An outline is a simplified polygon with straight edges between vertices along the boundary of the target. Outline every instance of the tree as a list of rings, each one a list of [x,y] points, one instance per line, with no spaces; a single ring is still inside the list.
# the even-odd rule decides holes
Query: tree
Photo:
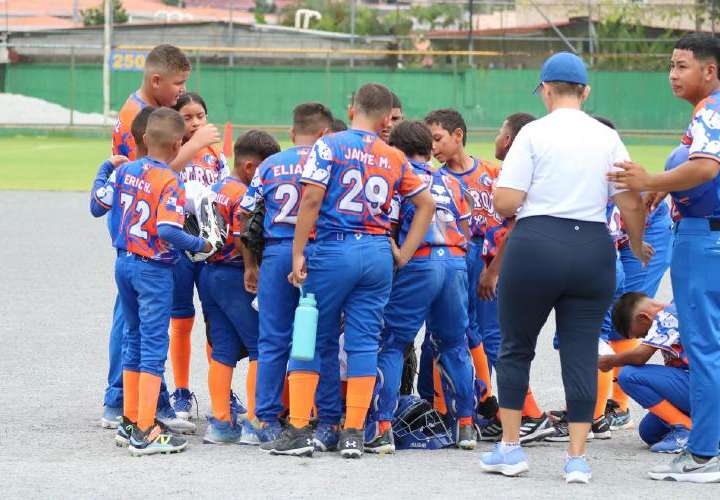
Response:
[[[83,19],[84,26],[96,26],[105,24],[104,11],[104,6],[102,2],[98,7],[91,8],[83,10],[80,13]],[[112,0],[113,8],[113,24],[123,24],[128,22],[129,17],[120,0]]]

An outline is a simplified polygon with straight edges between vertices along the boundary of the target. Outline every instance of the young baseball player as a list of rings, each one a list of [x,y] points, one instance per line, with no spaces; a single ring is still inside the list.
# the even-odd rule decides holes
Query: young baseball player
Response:
[[[209,443],[238,443],[242,437],[242,427],[232,415],[229,398],[234,368],[245,347],[250,357],[246,382],[249,419],[254,419],[257,358],[258,312],[251,306],[256,289],[254,261],[244,262],[249,255],[239,238],[229,237],[220,252],[210,257],[200,272],[200,295],[204,310],[207,314],[213,348],[208,378],[212,410],[204,442]],[[245,219],[238,209],[258,165],[266,158],[280,151],[280,146],[269,134],[256,130],[250,130],[238,138],[234,146],[234,169],[231,175],[213,185],[212,189],[217,195],[214,202],[225,223],[230,226],[233,235],[240,236]]]
[[[192,403],[194,396],[189,387],[189,378],[191,351],[191,335],[195,314],[195,310],[193,302],[194,288],[198,286],[200,271],[205,263],[192,261],[183,253],[174,268],[174,289],[170,328],[170,344],[169,355],[173,370],[175,390],[172,396],[174,409],[179,418],[188,419],[192,418]],[[187,193],[205,190],[228,175],[227,162],[218,144],[215,143],[196,149],[191,160],[184,165],[178,165],[181,177],[186,186]],[[181,94],[173,108],[183,116],[185,124],[184,144],[191,143],[195,135],[204,133],[204,129],[209,128],[207,107],[202,97],[195,92]],[[206,348],[209,356],[211,349],[209,343]],[[236,404],[234,395],[231,395],[231,401]]]
[[[394,127],[403,121],[404,119],[402,104],[398,96],[393,92],[391,92],[393,101],[392,105],[391,116],[391,120],[389,126],[382,130],[379,135],[382,140],[388,143],[390,134]]]
[[[168,345],[167,331],[172,291],[172,266],[176,259],[178,250],[211,251],[213,243],[184,233],[181,228],[184,221],[184,192],[182,184],[168,165],[180,149],[184,129],[182,117],[174,110],[162,108],[153,112],[149,118],[144,138],[149,154],[143,159],[128,163],[119,168],[112,183],[102,192],[98,192],[96,201],[110,209],[110,217],[119,223],[114,245],[120,252],[116,265],[116,278],[127,329],[127,347],[123,357],[124,415],[116,439],[120,445],[127,439],[131,455],[178,452],[186,448],[188,441],[171,433],[156,421],[156,408]]]
[[[616,330],[623,339],[641,339],[641,343],[633,349],[619,353],[600,356],[599,368],[607,373],[621,366],[619,383],[628,395],[649,411],[639,425],[640,437],[649,445],[651,451],[662,453],[679,453],[683,451],[691,430],[688,360],[681,342],[676,309],[674,305],[660,302],[641,292],[627,292],[613,306],[612,318]],[[658,349],[662,353],[665,365],[646,364]]]
[[[410,261],[395,273],[389,301],[384,311],[378,367],[379,378],[375,389],[378,396],[374,398],[373,411],[377,423],[370,431],[365,448],[368,452],[393,453],[395,449],[391,424],[398,401],[404,354],[408,345],[412,345],[421,326],[426,321],[431,332],[448,412],[455,424],[455,442],[461,449],[474,449],[476,445],[476,432],[473,424],[474,406],[474,374],[465,338],[468,323],[467,302],[466,237],[470,210],[459,183],[453,176],[430,168],[433,141],[429,128],[421,121],[399,123],[390,133],[390,145],[396,147],[406,155],[414,171],[428,187],[434,200],[436,208],[432,223],[422,242]],[[397,216],[399,226],[399,243],[403,244],[415,214],[415,204],[402,198]]]
[[[343,458],[359,458],[362,454],[365,419],[372,395],[377,367],[378,339],[381,328],[382,312],[388,300],[392,283],[393,255],[388,236],[390,225],[389,214],[392,198],[397,193],[416,202],[416,215],[396,259],[400,268],[409,261],[426,233],[434,212],[434,203],[424,184],[411,169],[402,153],[383,142],[377,134],[389,125],[392,103],[390,91],[380,84],[366,84],[356,92],[350,111],[351,129],[317,140],[306,162],[301,181],[304,185],[293,241],[292,282],[316,296],[319,313],[315,358],[308,362],[291,359],[289,365],[290,423],[275,441],[261,445],[261,449],[275,454],[308,455],[313,454],[312,433],[309,421],[319,377],[322,354],[333,350],[336,357],[341,313],[344,313],[345,350],[347,354],[348,375],[345,420],[338,447]],[[316,224],[317,238],[306,264],[304,253],[311,230]]]
[[[257,169],[249,188],[240,205],[240,210],[247,215],[251,214],[260,202],[265,206],[264,229],[265,248],[263,252],[258,285],[258,303],[261,310],[259,326],[256,401],[257,422],[243,423],[247,427],[251,427],[260,442],[273,441],[281,430],[279,416],[284,410],[282,397],[292,336],[294,313],[299,297],[299,290],[285,279],[292,270],[292,243],[302,188],[300,181],[304,164],[315,141],[328,133],[333,124],[333,117],[329,109],[322,104],[310,102],[298,105],[293,112],[293,125],[289,134],[294,146],[267,158]],[[336,357],[323,361],[322,369],[329,375],[321,378],[328,382],[328,390],[318,389],[317,401],[319,421],[316,431],[319,450],[328,450],[337,444],[337,430],[341,415],[339,404],[323,405],[323,392],[328,392],[331,401],[338,401],[339,386],[337,380],[339,370]],[[334,366],[335,380],[331,377]]]

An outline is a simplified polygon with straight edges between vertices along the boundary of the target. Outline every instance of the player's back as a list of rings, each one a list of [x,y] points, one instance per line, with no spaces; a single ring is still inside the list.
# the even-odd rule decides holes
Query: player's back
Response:
[[[345,233],[387,234],[390,226],[389,214],[393,195],[398,191],[408,198],[425,188],[416,176],[406,176],[409,166],[402,152],[387,145],[373,133],[351,129],[320,138],[314,145],[303,172],[303,182],[326,188],[326,192],[317,222],[318,238],[323,238],[334,232]]]
[[[294,146],[266,158],[257,170],[251,188],[254,194],[254,201],[262,198],[265,204],[264,235],[265,239],[293,239],[302,189],[300,182],[305,162],[312,148],[308,146]],[[246,206],[250,211],[254,207]]]
[[[426,234],[415,255],[417,257],[426,256],[430,254],[432,247],[447,247],[450,255],[465,256],[466,240],[462,231],[459,226],[459,222],[470,218],[469,206],[463,195],[460,184],[455,178],[440,171],[433,171],[429,165],[411,161],[412,169],[423,181],[428,187],[435,203],[436,208],[435,215]],[[415,205],[407,200],[402,200],[400,208],[400,224],[399,243],[402,244],[406,238],[415,213]]]
[[[211,190],[216,193],[214,202],[219,214],[223,218],[225,223],[231,230],[236,227],[239,227],[235,218],[239,216],[236,209],[241,200],[247,191],[247,186],[237,178],[233,177],[227,177],[211,185]],[[242,265],[242,256],[235,246],[233,237],[230,230],[229,235],[224,244],[222,249],[217,253],[210,257],[209,262]]]
[[[170,244],[159,238],[158,225],[167,224],[182,228],[184,221],[184,190],[175,173],[165,164],[148,157],[122,165],[117,171],[114,186],[114,197],[111,217],[120,219],[114,242],[114,246],[158,262],[171,263],[175,261],[177,254]]]
[[[120,110],[112,134],[112,151],[114,155],[121,155],[125,156],[131,161],[136,159],[137,147],[131,132],[131,126],[134,119],[137,115],[147,104],[134,91],[127,99]]]
[[[185,183],[189,181],[196,181],[205,186],[210,187],[220,180],[227,176],[228,172],[226,159],[222,151],[218,145],[212,145],[204,148],[197,152],[192,159],[181,172],[181,180]]]

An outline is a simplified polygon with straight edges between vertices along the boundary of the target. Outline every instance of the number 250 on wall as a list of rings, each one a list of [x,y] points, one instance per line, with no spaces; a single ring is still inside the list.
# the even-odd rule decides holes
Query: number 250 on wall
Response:
[[[111,52],[109,64],[112,71],[143,71],[145,64],[147,54],[143,52],[120,50],[115,50]]]

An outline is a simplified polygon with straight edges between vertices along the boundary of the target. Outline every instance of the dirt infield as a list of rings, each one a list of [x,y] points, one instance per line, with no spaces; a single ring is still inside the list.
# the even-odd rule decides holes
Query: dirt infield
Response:
[[[512,480],[480,473],[479,455],[492,447],[483,442],[474,453],[456,450],[398,452],[395,456],[366,456],[356,461],[343,460],[336,454],[318,454],[312,460],[265,456],[253,447],[202,445],[203,419],[188,451],[179,455],[133,458],[113,444],[113,433],[99,427],[107,361],[107,342],[114,296],[113,259],[104,220],[93,220],[88,211],[88,196],[82,193],[0,192],[0,260],[3,264],[0,292],[0,497],[7,498],[31,497],[134,498],[163,497],[332,498],[490,498],[698,498],[718,495],[716,487],[653,482],[647,478],[647,469],[669,458],[650,454],[633,430],[616,432],[611,440],[591,443],[588,448],[594,476],[591,486],[566,485],[562,479],[563,445],[538,444],[527,447],[531,470],[527,476]],[[538,402],[545,408],[560,408],[562,399],[558,358],[551,345],[553,323],[545,327],[531,378]],[[198,396],[201,416],[208,406],[203,330],[196,324],[193,339],[192,388]],[[247,364],[242,364],[234,385],[241,398],[245,390],[241,378]],[[666,278],[659,296],[667,299],[671,292]],[[631,408],[636,422],[640,419],[642,409]]]

